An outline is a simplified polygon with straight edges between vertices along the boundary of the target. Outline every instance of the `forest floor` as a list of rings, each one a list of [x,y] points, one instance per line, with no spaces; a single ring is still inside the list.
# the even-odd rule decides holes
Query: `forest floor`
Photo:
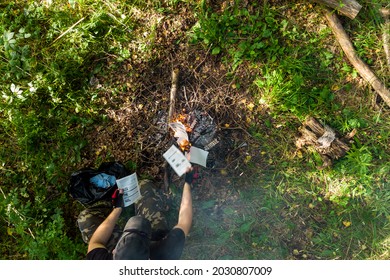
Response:
[[[163,154],[175,141],[172,130],[168,130],[172,71],[179,69],[178,88],[175,103],[175,115],[202,111],[211,117],[217,128],[217,145],[210,149],[207,167],[196,166],[199,176],[192,189],[194,214],[192,229],[186,241],[182,259],[390,259],[390,187],[388,175],[390,171],[390,113],[385,103],[351,65],[336,40],[324,17],[324,8],[310,1],[288,0],[250,1],[246,0],[164,1],[61,1],[55,4],[50,1],[36,1],[1,4],[0,31],[4,34],[0,46],[3,55],[0,64],[7,74],[1,77],[0,130],[0,165],[1,183],[0,218],[1,254],[10,259],[84,259],[86,248],[75,222],[83,207],[68,194],[69,177],[74,171],[86,167],[96,168],[103,162],[120,161],[140,178],[151,178],[167,196],[170,207],[168,214],[170,226],[176,224],[183,180],[170,170],[170,186],[164,185],[165,165]],[[383,22],[377,8],[389,5],[383,0],[361,0],[363,8],[355,20],[338,15],[357,51],[385,85],[389,84],[389,69],[382,46]],[[347,144],[350,150],[326,169],[320,168],[324,161],[312,147],[297,148],[296,143],[302,123],[307,116],[314,116],[323,124],[333,128],[338,137],[356,130],[356,134]]]
[[[116,71],[112,71],[110,59],[106,57],[110,75],[94,76],[91,85],[99,90],[102,107],[109,120],[105,125],[98,125],[88,133],[87,139],[90,144],[84,151],[84,165],[96,164],[103,159],[119,160],[134,168],[142,176],[154,179],[158,186],[163,188],[164,162],[162,155],[174,141],[171,131],[167,133],[167,115],[170,101],[171,75],[173,69],[180,69],[179,87],[176,102],[176,112],[200,110],[208,113],[217,124],[219,144],[209,152],[214,162],[212,168],[199,168],[200,177],[193,188],[194,206],[194,225],[186,244],[183,259],[228,259],[235,258],[294,259],[321,258],[312,251],[312,239],[316,232],[316,226],[326,223],[323,217],[328,209],[320,206],[326,202],[289,203],[287,197],[279,197],[276,191],[264,191],[284,184],[278,174],[286,167],[280,166],[283,158],[305,160],[297,156],[295,143],[300,123],[297,119],[274,119],[268,106],[257,102],[253,90],[253,82],[260,71],[244,61],[232,75],[220,56],[211,55],[211,51],[185,41],[186,34],[195,23],[192,13],[183,6],[181,11],[169,15],[154,30],[152,51],[154,59],[146,63],[137,55],[115,67]],[[321,15],[313,13],[309,19],[301,19],[299,7],[295,11],[287,8],[282,11],[286,16],[313,32],[319,32],[326,24]],[[168,195],[172,198],[172,226],[175,222],[182,180],[173,175]],[[338,49],[336,41],[329,41],[329,48],[335,53]],[[120,94],[105,88],[111,88],[115,85],[121,86]],[[139,18],[154,18],[154,15],[139,14]],[[253,137],[260,130],[262,137]],[[300,8],[308,8],[304,4]]]

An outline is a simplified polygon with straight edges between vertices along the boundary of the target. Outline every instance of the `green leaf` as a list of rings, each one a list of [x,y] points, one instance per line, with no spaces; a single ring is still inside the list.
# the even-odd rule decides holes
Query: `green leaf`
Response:
[[[250,230],[252,225],[255,222],[253,221],[249,221],[241,225],[239,231],[242,233],[246,233]]]
[[[6,41],[10,41],[14,36],[14,32],[9,32],[5,31],[4,33],[4,37]]]
[[[216,55],[220,53],[221,50],[220,47],[215,47],[214,49],[213,47],[212,54],[212,55]]]

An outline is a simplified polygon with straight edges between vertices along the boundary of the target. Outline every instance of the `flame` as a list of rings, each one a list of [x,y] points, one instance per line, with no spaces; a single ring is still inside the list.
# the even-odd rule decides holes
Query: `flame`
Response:
[[[187,124],[188,115],[184,114],[179,114],[175,117],[177,118],[174,118],[173,122],[179,122],[183,124],[186,129],[187,134],[192,132],[192,129],[188,123]]]
[[[188,115],[184,113],[180,114],[178,114],[173,120],[173,122],[178,122],[184,125],[185,128],[187,133],[191,133],[192,132],[192,128],[191,127],[188,123]],[[186,139],[180,139],[182,140],[178,141],[179,146],[182,151],[189,151],[191,147],[191,143]]]
[[[184,151],[189,151],[191,147],[191,143],[187,140],[185,139],[183,139],[178,143],[181,150]]]

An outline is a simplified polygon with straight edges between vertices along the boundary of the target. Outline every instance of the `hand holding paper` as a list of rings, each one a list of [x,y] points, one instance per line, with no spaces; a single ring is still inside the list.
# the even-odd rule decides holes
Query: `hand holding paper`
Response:
[[[190,151],[187,156],[188,157],[190,162],[201,165],[201,166],[206,167],[208,154],[209,152],[206,151],[192,146],[190,149]]]
[[[174,170],[177,174],[178,176],[182,176],[185,172],[186,173],[187,169],[191,167],[191,165],[187,158],[183,155],[183,154],[176,146],[172,145],[163,155],[163,156]]]
[[[126,207],[132,204],[138,200],[141,196],[140,190],[136,173],[133,173],[133,174],[117,180],[116,181],[118,188],[123,190],[123,197],[124,207]]]
[[[207,162],[208,152],[201,149],[195,147],[191,147],[190,152],[184,156],[183,154],[176,146],[172,145],[164,154],[163,156],[174,170],[178,176],[182,176],[191,166],[191,162],[192,163],[198,164],[204,167],[206,167]]]
[[[188,153],[187,152],[185,157],[182,152],[176,147],[173,144],[164,154],[163,156],[174,170],[178,176],[182,176],[191,165],[190,162],[201,165],[201,166],[206,167],[207,162],[208,152],[199,148],[191,146]],[[169,123],[170,128],[175,132],[174,137],[177,137],[177,142],[180,146],[183,140],[190,141],[185,127],[181,122]]]

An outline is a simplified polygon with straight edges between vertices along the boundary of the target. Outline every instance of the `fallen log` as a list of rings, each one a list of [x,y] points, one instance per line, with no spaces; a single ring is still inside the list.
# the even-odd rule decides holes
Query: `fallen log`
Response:
[[[326,125],[323,125],[317,120],[313,117],[308,117],[303,123],[299,130],[301,136],[297,140],[295,144],[298,149],[299,150],[307,146],[314,148],[320,155],[323,161],[323,166],[319,167],[319,169],[323,169],[332,165],[333,161],[340,158],[344,156],[349,149],[350,149],[347,143],[356,133],[356,130],[354,130],[350,133],[342,138],[337,138],[336,134],[332,128]]]
[[[363,79],[364,78],[381,97],[390,108],[390,92],[385,86],[373,72],[370,68],[362,59],[358,57],[352,43],[349,38],[336,14],[334,14],[331,10],[327,9],[325,15],[327,20],[338,42],[349,60],[354,67]]]
[[[312,0],[314,1],[321,4],[325,4],[327,6],[337,10],[337,11],[353,20],[357,15],[362,7],[357,1],[353,0]]]

